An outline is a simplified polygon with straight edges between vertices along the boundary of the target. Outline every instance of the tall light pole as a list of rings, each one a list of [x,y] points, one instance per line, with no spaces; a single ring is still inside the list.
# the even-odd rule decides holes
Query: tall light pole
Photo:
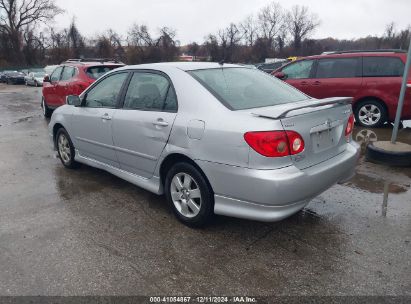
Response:
[[[391,142],[392,144],[396,144],[398,133],[399,126],[401,118],[405,96],[407,88],[407,87],[411,89],[410,85],[408,84],[407,84],[409,72],[411,67],[411,34],[410,37],[410,41],[406,63],[403,77],[402,82],[401,91],[399,99],[394,127],[392,135]]]

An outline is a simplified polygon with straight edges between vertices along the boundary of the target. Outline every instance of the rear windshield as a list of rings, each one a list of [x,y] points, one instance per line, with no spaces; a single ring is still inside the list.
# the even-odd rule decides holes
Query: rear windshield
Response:
[[[238,110],[263,107],[296,102],[308,99],[309,97],[272,76],[269,75],[256,69],[242,68],[223,68],[219,69],[210,69],[190,71],[188,72],[196,79],[227,107],[232,110]]]
[[[114,69],[120,67],[118,66],[97,66],[95,67],[91,67],[86,70],[86,74],[89,75],[87,76],[93,79],[97,79],[99,78],[108,72]]]

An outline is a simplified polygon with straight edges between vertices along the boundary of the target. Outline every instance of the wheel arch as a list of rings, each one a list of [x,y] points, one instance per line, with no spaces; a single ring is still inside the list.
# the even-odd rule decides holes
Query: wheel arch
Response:
[[[64,126],[60,123],[56,123],[53,127],[53,142],[56,148],[56,137],[58,130],[62,128],[66,130]]]
[[[183,154],[179,153],[172,153],[168,155],[167,155],[161,163],[159,171],[160,175],[160,179],[161,185],[164,189],[164,185],[167,173],[171,168],[174,164],[181,162],[185,162],[190,164],[196,168],[204,178],[212,192],[214,195],[214,191],[206,175],[199,165],[193,160],[189,157]]]
[[[390,116],[390,114],[389,109],[385,101],[382,99],[378,97],[374,96],[365,96],[356,100],[353,106],[353,110],[356,111],[358,108],[360,103],[364,101],[371,100],[377,101],[377,102],[381,103],[384,107],[386,111],[387,115],[387,120]]]

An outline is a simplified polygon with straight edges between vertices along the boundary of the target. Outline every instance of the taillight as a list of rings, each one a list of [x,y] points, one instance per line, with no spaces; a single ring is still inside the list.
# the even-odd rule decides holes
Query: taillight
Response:
[[[260,154],[267,157],[282,157],[286,156],[293,155],[300,153],[304,150],[305,146],[303,138],[296,132],[292,131],[259,131],[255,132],[249,132],[244,135],[244,138],[250,147]]]
[[[294,155],[298,154],[304,151],[305,147],[305,144],[303,139],[299,133],[292,131],[286,131],[287,136],[289,141],[289,145],[291,154]]]
[[[350,117],[349,117],[347,125],[345,131],[345,136],[347,137],[351,135],[353,131],[354,127],[354,123],[355,121],[354,116],[352,113]]]

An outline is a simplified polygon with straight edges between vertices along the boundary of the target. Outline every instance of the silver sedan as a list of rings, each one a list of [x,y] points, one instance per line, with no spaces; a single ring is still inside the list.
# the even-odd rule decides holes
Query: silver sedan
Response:
[[[277,79],[258,70],[235,65],[211,63],[160,63],[124,67],[108,73],[93,84],[80,96],[68,96],[66,105],[55,110],[49,125],[49,134],[64,166],[74,168],[81,163],[102,169],[158,195],[164,194],[178,219],[189,226],[200,226],[205,224],[216,214],[261,221],[279,221],[301,210],[315,197],[333,185],[347,180],[353,175],[359,153],[359,146],[351,140],[354,121],[349,98],[313,99]]]

